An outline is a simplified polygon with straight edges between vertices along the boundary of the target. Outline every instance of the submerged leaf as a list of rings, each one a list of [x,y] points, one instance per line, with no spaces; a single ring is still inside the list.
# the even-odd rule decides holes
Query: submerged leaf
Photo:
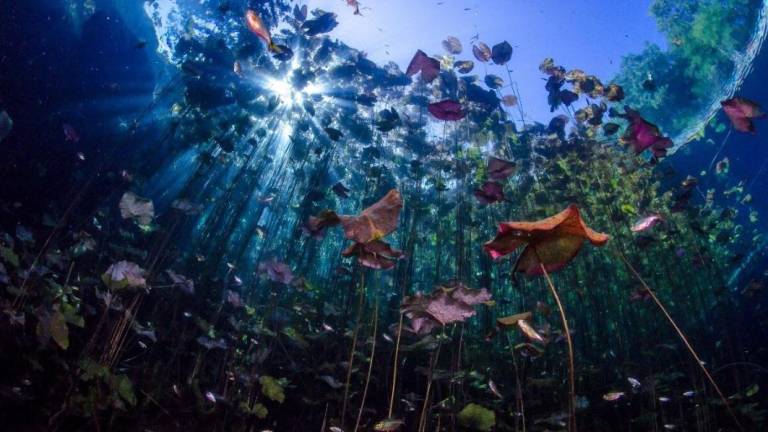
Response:
[[[487,181],[479,188],[474,191],[474,194],[480,204],[486,205],[502,201],[504,200],[503,186],[499,183],[494,181]]]
[[[529,276],[542,275],[541,262],[549,273],[557,271],[566,266],[578,253],[584,241],[587,240],[596,246],[604,246],[609,239],[608,235],[596,232],[586,226],[581,217],[577,206],[573,204],[560,213],[542,220],[531,222],[504,222],[499,224],[498,233],[494,239],[484,244],[483,249],[494,259],[507,255],[525,244],[525,248],[516,263],[514,271],[523,272]]]
[[[506,179],[514,173],[517,167],[514,162],[509,161],[491,156],[488,160],[487,170],[488,176],[491,180],[500,181]]]
[[[146,281],[144,277],[145,270],[140,267],[135,263],[127,261],[121,261],[111,265],[102,276],[102,280],[106,286],[113,290],[117,290],[127,288],[140,288],[146,286]]]
[[[461,53],[463,49],[462,45],[459,39],[453,36],[449,36],[444,40],[442,41],[442,45],[445,50],[450,54],[457,55]]]
[[[398,190],[392,189],[379,201],[364,210],[358,216],[338,216],[343,227],[345,237],[357,243],[366,243],[383,238],[392,232],[397,228],[399,214],[403,206],[402,198]],[[334,221],[333,217],[329,214],[328,219],[329,223]]]
[[[285,397],[283,387],[278,380],[270,376],[265,375],[259,378],[259,382],[261,386],[261,391],[264,396],[273,401],[280,403],[284,403]]]
[[[739,97],[735,97],[730,99],[722,101],[721,104],[725,113],[731,121],[734,128],[739,131],[754,133],[755,131],[754,119],[766,118],[766,114],[762,112],[760,106],[755,102],[745,98]]]
[[[132,192],[125,192],[122,197],[119,204],[121,215],[123,219],[135,219],[142,225],[149,225],[152,221],[154,217],[154,207],[153,202],[149,199],[140,197]]]
[[[473,54],[477,60],[484,63],[489,61],[491,59],[492,55],[491,49],[483,42],[478,42],[478,44],[473,46]]]

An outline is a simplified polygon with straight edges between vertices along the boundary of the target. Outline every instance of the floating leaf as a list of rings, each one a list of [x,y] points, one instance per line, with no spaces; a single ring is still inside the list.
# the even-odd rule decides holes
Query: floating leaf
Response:
[[[762,112],[760,106],[755,102],[745,98],[739,97],[735,97],[721,102],[721,105],[725,113],[731,121],[733,126],[737,131],[755,133],[755,126],[753,120],[758,119],[765,118],[766,114]]]
[[[449,36],[444,40],[442,41],[442,45],[445,50],[449,53],[455,55],[461,54],[463,48],[460,40],[453,36]]]
[[[422,50],[417,50],[416,54],[413,57],[406,70],[406,75],[413,76],[420,71],[425,82],[430,83],[439,75],[440,67],[440,63],[439,61],[428,56]]]
[[[442,100],[444,101],[428,104],[428,111],[435,117],[441,120],[452,121],[460,120],[464,118],[465,114],[460,103],[452,100]]]
[[[513,51],[512,46],[506,41],[496,44],[492,49],[491,57],[494,63],[499,65],[503,65],[508,62],[511,58]]]
[[[490,48],[486,44],[482,42],[478,42],[478,44],[473,46],[473,54],[477,60],[484,63],[489,61],[492,56],[492,52]]]

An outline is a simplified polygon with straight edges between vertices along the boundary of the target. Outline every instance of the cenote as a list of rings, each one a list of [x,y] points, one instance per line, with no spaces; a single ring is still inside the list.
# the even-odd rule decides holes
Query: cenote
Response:
[[[5,0],[0,10],[0,423],[8,431],[163,431],[328,432],[389,431],[743,432],[768,430],[768,224],[768,123],[760,105],[766,105],[768,2],[751,0]]]

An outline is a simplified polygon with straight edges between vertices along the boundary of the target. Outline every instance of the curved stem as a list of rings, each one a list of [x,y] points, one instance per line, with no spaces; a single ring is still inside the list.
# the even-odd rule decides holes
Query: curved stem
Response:
[[[698,365],[708,380],[719,396],[721,400],[727,409],[735,424],[740,431],[744,430],[737,418],[728,400],[723,393],[692,346],[683,332],[678,326],[667,310],[663,305],[650,287],[646,283],[633,266],[629,263],[624,254],[619,251],[619,256],[624,263],[644,288],[649,294],[657,306],[671,325]]]
[[[575,408],[574,403],[576,391],[575,390],[575,368],[574,353],[572,341],[569,328],[563,306],[549,275],[543,263],[539,260],[540,267],[546,279],[548,285],[558,307],[567,344],[568,352],[569,382],[569,396],[568,405],[569,409],[568,428],[568,432],[576,432]]]

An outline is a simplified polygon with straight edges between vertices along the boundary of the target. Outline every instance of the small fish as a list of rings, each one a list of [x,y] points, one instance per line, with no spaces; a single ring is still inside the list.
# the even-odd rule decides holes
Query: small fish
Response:
[[[332,432],[343,432],[343,430],[339,427],[335,426],[331,426],[330,428],[329,426],[329,431]]]
[[[498,398],[503,399],[503,395],[500,392],[496,385],[493,381],[489,379],[488,384],[489,389],[491,393],[498,397]]]
[[[628,377],[627,379],[630,384],[633,388],[634,389],[640,388],[641,386],[641,382],[635,378],[631,377]]]
[[[79,160],[84,161],[86,160],[86,157],[84,153],[80,152],[79,151],[76,155]]]
[[[545,344],[546,340],[524,319],[522,319],[517,321],[517,326],[521,331],[529,340],[533,342],[537,342]]]
[[[662,396],[658,398],[658,401],[662,403],[667,403],[671,401],[670,397]]]
[[[673,424],[664,424],[663,426],[665,430],[676,430],[677,428],[677,426]]]
[[[625,392],[611,392],[604,394],[602,398],[606,401],[612,402],[617,401],[625,396]]]
[[[690,390],[683,393],[681,394],[685,397],[690,397],[694,396],[695,392]]]
[[[382,431],[384,432],[395,431],[404,425],[404,421],[400,419],[387,418],[378,422],[374,426],[374,431]]]
[[[213,403],[216,403],[217,399],[215,395],[212,392],[208,391],[205,394],[206,399]]]
[[[325,331],[329,332],[333,332],[335,331],[333,327],[324,322],[323,324],[322,322],[322,327]]]

